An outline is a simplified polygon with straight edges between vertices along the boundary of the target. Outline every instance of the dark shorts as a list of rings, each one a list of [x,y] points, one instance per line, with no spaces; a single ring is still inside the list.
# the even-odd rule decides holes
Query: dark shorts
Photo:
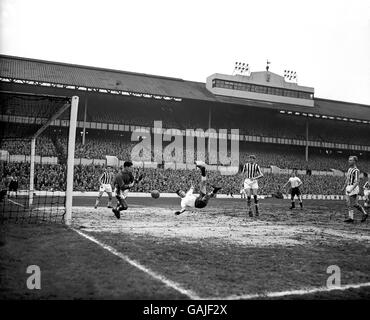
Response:
[[[195,201],[195,208],[203,208],[207,206],[208,200],[207,200],[202,197],[198,197]]]
[[[347,196],[346,199],[347,205],[351,206],[355,206],[358,205],[358,201],[359,199],[358,194],[354,194],[356,195]]]
[[[299,187],[294,187],[296,188],[292,188],[291,191],[291,197],[298,196],[302,195],[301,194]]]

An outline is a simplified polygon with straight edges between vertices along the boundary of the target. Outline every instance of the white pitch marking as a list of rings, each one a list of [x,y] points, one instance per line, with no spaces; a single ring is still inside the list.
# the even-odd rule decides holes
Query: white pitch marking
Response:
[[[193,300],[198,300],[201,298],[191,290],[184,289],[180,284],[168,279],[161,275],[144,266],[138,262],[129,258],[129,257],[123,254],[112,247],[108,245],[102,243],[97,239],[78,230],[73,228],[70,228],[82,236],[91,241],[113,254],[117,256],[126,262],[144,272],[151,276],[153,278],[160,281],[169,287],[188,297]]]
[[[263,294],[253,294],[237,295],[233,295],[225,297],[213,297],[201,298],[207,300],[236,300],[266,298],[281,297],[293,295],[304,295],[314,293],[324,292],[328,292],[337,290],[344,291],[350,289],[355,289],[363,287],[370,287],[370,282],[366,283],[354,284],[350,284],[336,287],[334,286],[329,288],[327,287],[319,287],[307,289],[292,290],[277,292],[267,292]]]
[[[95,243],[142,271],[148,274],[155,279],[160,281],[166,285],[194,300],[241,300],[281,297],[295,295],[303,295],[322,292],[328,292],[337,290],[342,291],[350,289],[356,289],[370,286],[370,282],[355,284],[350,284],[337,287],[334,286],[330,288],[326,287],[317,287],[311,288],[273,292],[269,292],[258,294],[254,294],[232,295],[224,297],[200,297],[192,291],[183,288],[177,283],[168,279],[161,275],[142,265],[136,261],[121,253],[112,247],[102,243],[93,237],[86,234],[76,229],[72,228],[76,232],[87,239]]]
[[[14,204],[18,205],[22,207],[26,207],[24,205],[16,201],[10,200],[12,199],[7,199],[8,201]]]

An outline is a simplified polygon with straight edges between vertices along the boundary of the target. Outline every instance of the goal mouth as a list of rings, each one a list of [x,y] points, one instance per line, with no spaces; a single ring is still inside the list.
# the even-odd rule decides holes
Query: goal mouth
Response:
[[[0,207],[0,223],[8,222],[29,223],[48,222],[65,223],[65,216],[66,212],[65,201],[65,195],[60,196],[60,192],[46,192],[42,195],[34,195],[33,200],[33,204],[29,204],[29,190],[24,190],[15,198],[11,197],[5,199]]]
[[[78,105],[78,96],[70,97],[7,91],[0,91],[0,106],[1,110],[0,121],[0,175],[1,179],[0,192],[0,221],[22,221],[27,222],[44,221],[70,223],[72,211],[72,202],[74,158]]]

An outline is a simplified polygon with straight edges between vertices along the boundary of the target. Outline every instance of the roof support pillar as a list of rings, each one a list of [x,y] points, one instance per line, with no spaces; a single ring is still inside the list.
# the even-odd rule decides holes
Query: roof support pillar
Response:
[[[305,150],[305,158],[306,162],[308,162],[309,154],[309,120],[307,116],[306,121],[306,127],[305,129],[306,133]]]

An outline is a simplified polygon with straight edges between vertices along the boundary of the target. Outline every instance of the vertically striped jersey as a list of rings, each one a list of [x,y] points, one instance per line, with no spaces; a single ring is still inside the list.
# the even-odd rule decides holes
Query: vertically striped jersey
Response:
[[[258,164],[256,163],[247,163],[245,164],[244,164],[242,172],[247,179],[253,179],[257,177],[258,176],[262,175],[262,172]]]
[[[111,172],[105,171],[101,176],[99,180],[101,184],[112,184],[114,177],[114,176],[113,172]]]
[[[353,185],[358,182],[359,178],[360,170],[356,167],[353,168],[349,168],[346,174],[346,184],[349,185]]]

